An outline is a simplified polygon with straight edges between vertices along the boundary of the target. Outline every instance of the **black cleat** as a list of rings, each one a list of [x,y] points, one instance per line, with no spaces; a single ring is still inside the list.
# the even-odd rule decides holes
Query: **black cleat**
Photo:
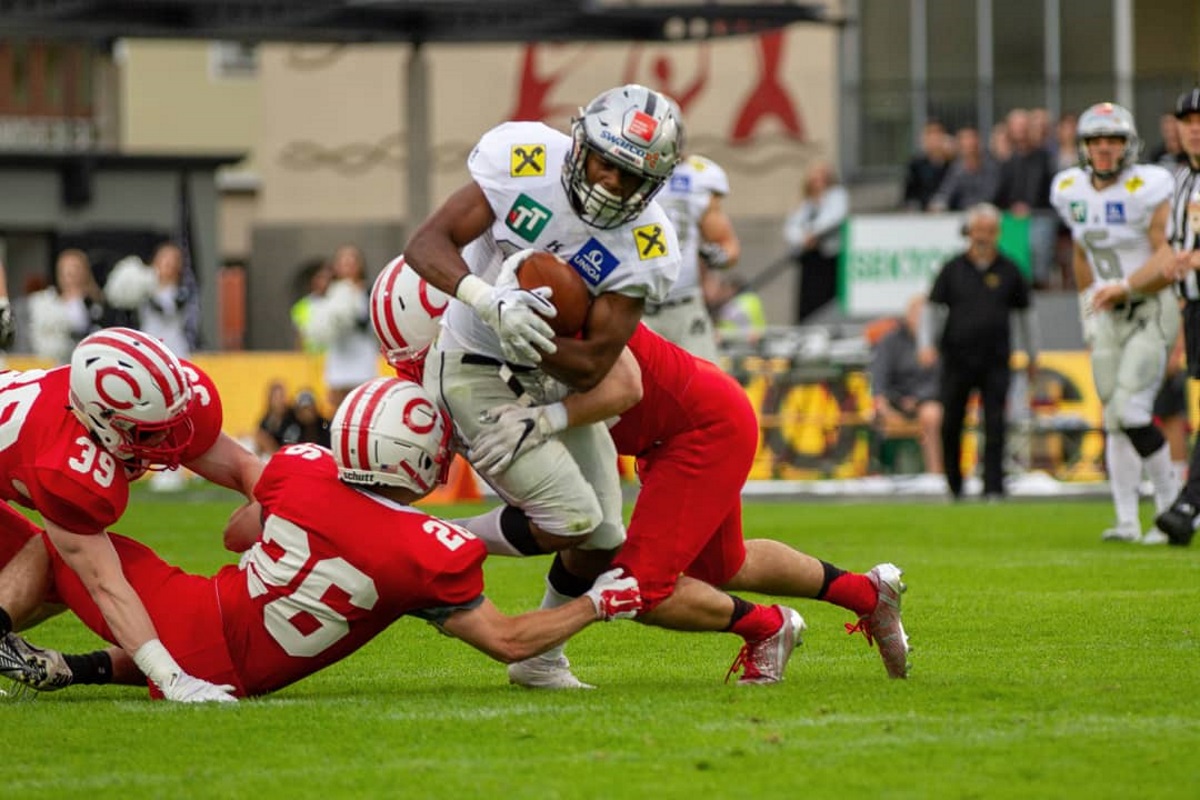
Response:
[[[1155,523],[1158,529],[1165,533],[1169,539],[1169,544],[1175,546],[1186,546],[1190,544],[1194,536],[1197,524],[1200,520],[1200,509],[1189,502],[1183,501],[1178,501],[1168,509],[1156,517]]]

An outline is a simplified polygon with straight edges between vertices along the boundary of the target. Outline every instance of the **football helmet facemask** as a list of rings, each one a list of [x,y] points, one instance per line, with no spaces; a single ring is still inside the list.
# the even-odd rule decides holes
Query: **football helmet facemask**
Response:
[[[1077,140],[1080,163],[1100,179],[1110,179],[1138,161],[1141,149],[1141,143],[1132,114],[1122,106],[1108,102],[1092,105],[1082,113],[1077,124]],[[1118,137],[1124,139],[1125,145],[1114,169],[1101,171],[1097,169],[1091,161],[1087,146],[1088,141],[1100,137]]]
[[[641,213],[671,174],[684,149],[684,124],[668,99],[660,93],[635,83],[605,91],[583,108],[571,123],[572,149],[563,166],[562,182],[575,211],[586,224],[602,229],[612,229],[632,220]],[[618,197],[600,185],[589,183],[586,171],[587,157],[593,153],[623,171],[642,179],[637,188],[626,198]]]
[[[193,392],[178,358],[158,339],[136,330],[118,327],[100,330],[84,338],[74,349],[69,368],[69,391],[71,408],[99,442],[113,455],[142,469],[176,469],[194,433],[190,412]]]
[[[435,337],[442,317],[450,301],[449,296],[430,284],[414,270],[406,267],[403,256],[397,256],[381,271],[373,286],[370,297],[370,316],[375,333],[381,344],[381,351],[391,367],[399,367],[424,355]]]
[[[338,465],[340,479],[347,483],[363,486],[387,486],[407,488],[423,497],[445,480],[452,457],[450,423],[427,392],[417,383],[396,378],[376,378],[355,388],[340,405],[331,423],[331,448]]]

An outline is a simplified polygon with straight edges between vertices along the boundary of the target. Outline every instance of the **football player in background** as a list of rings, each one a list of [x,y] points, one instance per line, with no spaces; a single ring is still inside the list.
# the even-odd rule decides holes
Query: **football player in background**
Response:
[[[783,674],[776,650],[780,633],[791,627],[787,607],[754,605],[725,593],[680,592],[677,580],[684,574],[723,589],[824,600],[855,612],[859,621],[846,627],[877,644],[889,677],[906,678],[908,646],[901,619],[901,570],[889,562],[878,565],[865,574],[850,573],[771,539],[744,540],[741,515],[741,492],[750,471],[758,443],[758,420],[743,387],[720,369],[640,326],[627,346],[634,360],[631,372],[617,368],[593,391],[567,395],[560,411],[572,424],[617,419],[610,431],[619,453],[637,457],[641,486],[623,547],[612,563],[638,579],[645,607],[638,619],[647,624],[682,630],[732,631],[747,641],[730,671],[743,668],[742,682],[771,682]],[[554,412],[546,408],[511,405],[489,412],[495,423],[478,434],[471,456],[483,471],[502,471],[526,450],[539,447],[543,419]]]
[[[639,85],[625,85],[600,94],[573,120],[570,137],[538,122],[507,122],[484,134],[467,160],[472,180],[453,195],[419,227],[403,252],[407,264],[436,288],[455,298],[445,313],[425,369],[425,385],[451,415],[459,435],[469,444],[483,425],[479,414],[497,405],[517,401],[551,405],[570,389],[585,390],[597,384],[615,363],[642,315],[644,304],[662,302],[680,270],[679,245],[669,219],[653,199],[674,168],[683,147],[683,126],[665,96]],[[490,546],[528,555],[571,549],[571,559],[604,564],[625,539],[616,452],[602,423],[567,429],[565,417],[547,420],[546,445],[524,453],[489,483],[501,497],[526,513],[504,516],[500,508],[463,523]],[[521,260],[535,249],[555,253],[575,266],[595,299],[581,337],[559,338],[536,312],[556,313],[541,289],[521,290],[514,275]],[[536,675],[510,672],[519,683],[573,682],[564,658]],[[569,600],[568,588],[551,573],[543,603],[548,608]]]
[[[1081,165],[1059,172],[1052,181],[1051,202],[1072,233],[1074,275],[1079,294],[1084,340],[1090,352],[1095,386],[1103,407],[1106,463],[1116,515],[1116,524],[1102,533],[1102,540],[1163,544],[1168,536],[1153,527],[1143,537],[1138,514],[1138,488],[1143,468],[1153,485],[1156,514],[1169,508],[1179,488],[1165,437],[1153,423],[1153,406],[1181,320],[1177,300],[1168,288],[1134,292],[1115,303],[1100,293],[1109,285],[1129,289],[1129,278],[1165,247],[1173,179],[1161,166],[1136,163],[1141,143],[1130,111],[1109,102],[1089,107],[1079,118],[1077,132]]]
[[[114,533],[110,538],[124,570],[187,672],[229,687],[236,696],[254,696],[277,690],[351,654],[403,615],[422,618],[498,660],[508,663],[541,652],[597,620],[633,617],[641,606],[636,581],[612,571],[600,577],[587,595],[556,608],[506,617],[483,594],[484,544],[467,531],[409,506],[434,488],[451,455],[449,423],[419,384],[394,378],[376,378],[351,391],[336,413],[332,428],[332,451],[308,443],[285,446],[268,462],[254,491],[254,500],[236,509],[225,531],[226,546],[245,555],[210,578],[190,575],[164,562],[148,547]],[[75,683],[141,682],[133,663],[118,648],[72,657],[35,647],[13,633],[0,641],[0,673],[44,692]],[[53,589],[94,632],[111,642],[114,637],[94,602],[53,548],[41,547],[41,568],[53,576]],[[75,670],[90,660],[105,663],[104,680]]]
[[[1174,110],[1174,122],[1178,127],[1185,162],[1174,173],[1175,182],[1167,230],[1168,242],[1151,261],[1128,278],[1128,287],[1121,284],[1105,286],[1096,294],[1095,305],[1104,308],[1114,303],[1127,301],[1131,295],[1154,291],[1177,281],[1179,293],[1183,300],[1183,332],[1188,374],[1193,379],[1200,377],[1200,241],[1200,85],[1179,95]],[[1172,545],[1184,546],[1189,545],[1200,522],[1200,442],[1192,450],[1186,482],[1170,508],[1160,512],[1156,519],[1156,527],[1168,536]]]
[[[719,355],[713,321],[709,315],[703,291],[708,268],[724,270],[734,267],[740,255],[740,243],[731,222],[722,205],[722,200],[729,192],[729,182],[724,170],[713,161],[698,155],[690,155],[679,163],[658,198],[674,227],[679,241],[682,261],[679,277],[662,302],[645,306],[643,322],[655,332],[693,354],[715,363]]]
[[[37,566],[43,545],[9,501],[40,512],[44,520],[45,540],[62,566],[74,573],[113,637],[167,699],[185,701],[231,701],[226,690],[186,673],[162,642],[154,622],[127,579],[106,530],[123,515],[129,499],[129,482],[150,470],[176,469],[181,465],[218,484],[250,496],[262,466],[256,457],[221,431],[222,406],[212,380],[192,364],[182,362],[158,340],[130,328],[107,328],[87,336],[74,349],[70,364],[55,369],[0,373],[0,500],[0,565],[0,636],[36,621],[45,595],[44,574]]]

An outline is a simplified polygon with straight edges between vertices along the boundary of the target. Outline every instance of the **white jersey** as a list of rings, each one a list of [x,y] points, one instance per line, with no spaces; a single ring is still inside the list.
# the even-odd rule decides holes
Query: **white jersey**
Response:
[[[472,177],[484,193],[496,218],[490,229],[464,249],[462,255],[472,273],[494,284],[505,256],[529,247],[558,254],[579,272],[593,295],[614,292],[644,299],[649,303],[662,303],[680,273],[680,247],[673,228],[661,206],[652,201],[635,220],[610,230],[602,230],[586,225],[573,210],[561,180],[563,165],[573,145],[570,137],[543,124],[532,122],[511,122],[499,125],[483,135],[467,161]],[[454,299],[442,319],[443,350],[459,349],[503,359],[499,338],[467,305]]]
[[[1057,174],[1052,182],[1051,201],[1062,219],[1070,228],[1073,240],[1084,249],[1096,282],[1118,281],[1132,274],[1148,260],[1152,253],[1148,232],[1153,214],[1160,204],[1170,199],[1173,188],[1173,178],[1167,170],[1156,165],[1138,164],[1123,171],[1116,182],[1102,190],[1094,189],[1089,171],[1074,166]]]
[[[714,162],[701,156],[692,155],[678,164],[662,191],[657,198],[674,226],[680,245],[682,261],[680,275],[668,298],[671,302],[693,294],[700,289],[699,276],[700,221],[709,207],[713,194],[723,196],[729,194],[729,184],[725,171]]]

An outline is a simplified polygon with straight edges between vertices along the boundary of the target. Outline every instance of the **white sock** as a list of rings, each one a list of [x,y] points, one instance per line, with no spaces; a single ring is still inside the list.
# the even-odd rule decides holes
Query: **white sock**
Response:
[[[516,557],[524,556],[504,536],[500,526],[501,515],[505,509],[505,505],[501,505],[478,516],[463,519],[451,520],[456,524],[468,530],[485,543],[488,554]]]
[[[1164,443],[1160,448],[1144,460],[1145,469],[1150,480],[1154,486],[1154,497],[1156,514],[1164,511],[1169,508],[1178,493],[1181,484],[1177,481],[1168,445]]]
[[[558,607],[577,599],[560,593],[552,587],[547,578],[545,592],[539,608],[544,609],[550,609]],[[536,657],[537,658],[553,661],[564,655],[564,645],[559,645]]]
[[[1106,439],[1106,463],[1118,526],[1136,526],[1140,529],[1138,510],[1139,497],[1138,492],[1142,463],[1128,436],[1120,432],[1108,432]]]

